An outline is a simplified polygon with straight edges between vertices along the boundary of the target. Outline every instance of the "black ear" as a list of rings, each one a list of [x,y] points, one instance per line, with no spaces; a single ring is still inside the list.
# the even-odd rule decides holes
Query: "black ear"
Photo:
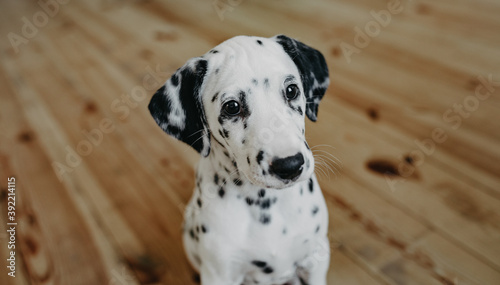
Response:
[[[151,114],[159,126],[168,134],[190,145],[204,156],[208,155],[210,151],[210,134],[206,122],[200,91],[207,69],[207,61],[199,58],[193,58],[187,62],[184,66],[177,70],[171,77],[153,96],[148,107]]]
[[[277,35],[275,38],[276,42],[280,44],[296,65],[299,71],[302,81],[306,99],[306,114],[311,121],[317,121],[318,104],[324,95],[329,84],[329,74],[326,62],[323,56],[319,51],[304,44],[296,40],[283,35]]]

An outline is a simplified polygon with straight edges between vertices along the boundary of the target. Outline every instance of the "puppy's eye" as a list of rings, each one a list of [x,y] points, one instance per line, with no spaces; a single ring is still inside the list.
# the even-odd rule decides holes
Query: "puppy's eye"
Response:
[[[231,101],[225,103],[222,108],[223,112],[228,115],[233,116],[237,115],[241,112],[241,108],[240,104],[236,101],[235,100],[231,100]]]
[[[295,84],[290,84],[292,85],[288,85],[285,90],[285,95],[287,99],[287,100],[291,100],[295,99],[299,95],[300,91],[298,86]]]

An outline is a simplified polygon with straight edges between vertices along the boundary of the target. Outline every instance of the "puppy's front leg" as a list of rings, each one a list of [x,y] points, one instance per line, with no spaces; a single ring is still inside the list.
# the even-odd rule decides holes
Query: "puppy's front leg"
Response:
[[[330,258],[330,247],[329,243],[328,238],[324,237],[326,238],[318,240],[313,254],[301,263],[298,272],[300,279],[302,285],[327,285],[326,278],[329,266]]]

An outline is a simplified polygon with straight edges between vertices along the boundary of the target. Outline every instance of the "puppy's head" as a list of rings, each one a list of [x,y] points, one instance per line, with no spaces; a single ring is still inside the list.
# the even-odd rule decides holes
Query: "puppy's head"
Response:
[[[149,105],[149,109],[156,122],[165,132],[190,145],[204,156],[208,156],[212,148],[224,148],[243,174],[253,183],[262,187],[283,188],[308,178],[314,170],[314,158],[305,140],[304,115],[315,122],[317,118],[318,105],[329,84],[328,69],[324,58],[320,52],[286,36],[280,35],[270,38],[239,36],[225,41],[201,57],[191,59],[172,76],[154,95]]]

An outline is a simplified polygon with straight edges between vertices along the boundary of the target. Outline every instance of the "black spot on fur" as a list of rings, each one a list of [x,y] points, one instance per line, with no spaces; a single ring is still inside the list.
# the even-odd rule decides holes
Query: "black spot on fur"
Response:
[[[277,201],[277,197],[273,197],[272,200],[272,204],[275,204]]]
[[[225,191],[223,187],[220,187],[218,193],[221,198],[223,198],[225,194]]]
[[[315,233],[318,233],[320,229],[320,225],[319,224],[316,228]]]
[[[267,266],[267,268],[266,266],[263,270],[264,273],[269,274],[270,274],[274,271],[272,267]]]
[[[250,159],[247,155],[247,161],[250,166]]]
[[[195,234],[193,230],[194,229],[190,229],[189,233],[191,238],[194,239],[195,239]]]
[[[217,186],[219,182],[219,177],[217,173],[214,175],[214,182]]]
[[[253,78],[255,79],[252,79],[252,83],[256,86],[258,85],[258,83],[257,79]]]
[[[222,138],[225,138],[223,133],[222,130],[219,130],[219,133]]]
[[[225,138],[228,138],[229,136],[229,131],[224,128],[223,129],[223,133]]]
[[[208,231],[208,230],[205,225],[204,226],[202,223],[201,228],[202,233],[207,233]]]
[[[211,50],[210,53],[214,54],[218,53],[218,50]]]
[[[257,42],[259,45],[263,45],[262,41],[261,40],[257,40]]]
[[[240,186],[244,183],[239,179],[234,179],[233,182],[236,186]]]
[[[309,184],[309,191],[312,193],[314,189],[313,181],[311,177],[309,180],[308,186]]]
[[[201,208],[202,206],[202,202],[200,198],[198,198],[197,201],[198,206]]]
[[[267,266],[267,263],[263,261],[255,260],[254,261],[250,262],[254,265],[260,268],[263,268]]]
[[[229,158],[230,156],[228,152],[226,151],[223,152],[225,156]]]
[[[245,202],[246,200],[246,202],[249,206],[253,205],[254,201],[251,197],[246,197]]]
[[[242,139],[242,144],[245,144],[246,143],[246,139]]]
[[[263,197],[264,197],[266,193],[265,189],[260,189],[258,193],[258,196],[262,198]]]
[[[247,123],[246,120],[243,124],[244,129],[245,129],[249,126],[247,126]]]
[[[271,220],[271,216],[269,214],[263,213],[262,213],[259,220],[262,224],[269,224]]]
[[[264,152],[262,150],[260,151],[259,152],[256,158],[257,164],[261,164],[260,163],[263,159]]]
[[[312,210],[312,215],[314,216],[318,213],[319,209],[318,206],[314,206]]]
[[[214,96],[212,97],[211,102],[215,102],[217,99],[219,95],[219,92],[216,92]]]
[[[303,115],[303,111],[301,107],[299,106],[297,109],[298,113],[301,115]]]
[[[303,188],[301,186],[300,191],[300,195],[303,195]]]
[[[269,88],[270,86],[269,79],[267,78],[264,79],[264,84],[265,88]]]
[[[220,70],[218,67],[215,71],[215,74],[218,74]]]
[[[266,209],[270,208],[271,203],[270,199],[264,199],[260,204],[261,209]]]
[[[237,163],[237,162],[233,160],[232,163],[235,168],[238,168]]]
[[[251,114],[250,109],[247,103],[246,98],[247,96],[245,92],[244,91],[240,91],[239,94],[239,98],[241,106],[241,111],[239,115],[240,117],[245,118],[249,117]]]

